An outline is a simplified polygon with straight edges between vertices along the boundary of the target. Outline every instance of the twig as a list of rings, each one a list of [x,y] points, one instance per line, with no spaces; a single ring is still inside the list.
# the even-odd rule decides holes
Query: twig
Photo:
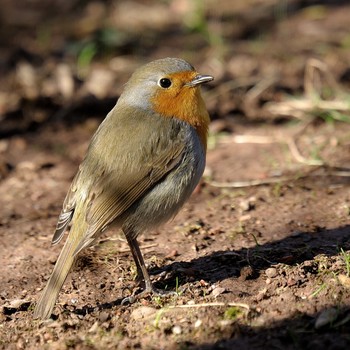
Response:
[[[309,165],[314,166],[318,166],[326,164],[322,160],[310,159],[305,158],[300,152],[295,141],[295,137],[280,137],[272,136],[250,135],[235,135],[229,140],[238,143],[254,143],[258,144],[281,143],[286,143],[292,155],[298,162]],[[302,127],[296,134],[300,134],[310,123],[305,123]]]
[[[317,166],[324,165],[324,163],[322,160],[312,159],[308,159],[303,156],[302,156],[297,147],[295,140],[291,137],[289,138],[287,138],[286,142],[289,148],[291,153],[298,162],[309,165],[313,166]]]
[[[266,104],[266,107],[270,113],[276,115],[293,116],[299,119],[304,119],[306,113],[310,113],[316,110],[323,111],[335,110],[337,111],[348,112],[350,109],[350,104],[348,100],[334,100],[330,101],[324,100],[317,100],[317,101],[304,98],[303,99],[293,100],[286,101],[278,103],[270,103]]]
[[[257,84],[257,78],[241,78],[243,79],[231,80],[230,80],[221,84],[216,88],[210,91],[206,92],[206,101],[216,100],[219,96],[224,95],[233,90],[252,85]]]
[[[212,186],[214,187],[223,188],[240,188],[257,186],[275,183],[286,182],[295,179],[292,177],[284,177],[280,176],[282,177],[274,177],[262,179],[256,179],[243,181],[227,182],[208,181],[207,183]]]
[[[323,176],[350,177],[350,170],[339,170],[329,171],[325,174],[315,174],[314,172],[320,168],[314,168],[313,170],[305,174],[300,174],[292,176],[286,176],[274,177],[262,179],[256,179],[244,181],[226,182],[208,181],[207,183],[213,187],[224,188],[239,188],[257,186],[283,182],[293,181],[310,177]]]
[[[127,241],[122,238],[114,238],[112,237],[110,238],[100,240],[96,246],[97,248],[97,246],[101,248],[101,245],[105,243],[116,241],[120,241],[124,243]],[[140,245],[143,250],[152,248],[160,246],[158,244],[154,243],[152,244],[144,245]],[[128,247],[124,248],[120,248],[115,250],[116,252],[121,253],[130,252],[130,248]]]
[[[274,84],[277,80],[275,76],[273,76],[268,78],[267,78],[260,81],[248,91],[246,95],[246,99],[249,101],[253,101],[257,100],[260,95]]]
[[[231,137],[233,138],[229,138],[229,142],[233,142],[239,144],[248,143],[265,144],[276,143],[280,141],[275,137],[271,136],[251,135],[235,135]]]
[[[219,302],[211,302],[211,303],[191,304],[179,305],[167,306],[166,309],[188,308],[194,308],[209,307],[228,306],[235,306],[243,308],[249,311],[250,309],[249,305],[244,303],[228,302],[229,303]]]
[[[311,58],[307,61],[306,65],[304,79],[304,86],[305,94],[311,101],[315,98],[320,96],[319,92],[316,89],[315,83],[316,73],[317,72],[322,72],[324,75],[325,80],[334,91],[339,95],[345,95],[342,89],[331,73],[327,65],[323,62],[315,58]],[[318,73],[317,77],[320,81],[322,76]]]
[[[267,103],[265,106],[268,111],[274,115],[292,116],[304,120],[307,115],[316,111],[328,111],[349,112],[350,109],[349,94],[345,93],[334,77],[325,63],[319,60],[312,58],[306,64],[304,79],[304,97],[299,99],[278,102]],[[335,99],[329,100],[322,99],[320,89],[322,80],[322,76],[327,85],[334,90],[336,97]],[[316,89],[316,84],[320,86]]]

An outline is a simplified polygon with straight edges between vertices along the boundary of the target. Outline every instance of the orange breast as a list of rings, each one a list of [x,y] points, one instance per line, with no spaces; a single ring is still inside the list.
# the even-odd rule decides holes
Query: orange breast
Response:
[[[208,130],[210,119],[200,92],[200,86],[194,87],[186,86],[185,83],[191,81],[198,73],[190,71],[188,72],[174,73],[173,75],[169,75],[173,82],[172,88],[159,90],[152,99],[153,110],[165,117],[174,117],[187,122],[193,126],[196,129],[204,149],[206,151]]]

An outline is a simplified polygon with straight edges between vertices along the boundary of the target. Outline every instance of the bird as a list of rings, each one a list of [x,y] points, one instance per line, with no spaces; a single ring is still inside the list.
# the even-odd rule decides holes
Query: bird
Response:
[[[200,85],[214,80],[212,76],[199,74],[191,64],[182,59],[169,57],[152,61],[135,70],[126,84],[116,104],[99,126],[92,138],[85,155],[71,184],[63,204],[52,240],[53,245],[58,244],[69,230],[65,243],[57,260],[52,273],[34,309],[33,318],[47,319],[51,317],[57,298],[69,272],[81,251],[94,244],[100,235],[108,229],[121,229],[130,248],[137,270],[137,274],[144,285],[144,292],[162,294],[152,283],[143,258],[137,239],[140,234],[156,228],[174,217],[198,185],[205,168],[208,132],[210,118],[200,91]],[[134,301],[132,296],[127,300]]]

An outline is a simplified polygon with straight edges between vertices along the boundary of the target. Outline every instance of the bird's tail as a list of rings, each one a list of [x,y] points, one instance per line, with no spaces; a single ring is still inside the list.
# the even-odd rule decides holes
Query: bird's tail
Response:
[[[75,230],[74,226],[78,226],[73,224],[71,231],[59,256],[49,280],[38,301],[34,310],[34,318],[46,319],[50,317],[60,291],[72,266],[76,259],[76,250],[81,238],[78,232],[74,232]]]

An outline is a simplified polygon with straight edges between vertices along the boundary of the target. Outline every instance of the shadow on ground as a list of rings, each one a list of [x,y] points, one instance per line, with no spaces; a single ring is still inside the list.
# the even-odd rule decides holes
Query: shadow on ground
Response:
[[[235,251],[218,251],[208,255],[200,257],[189,262],[176,262],[159,269],[153,269],[149,272],[153,275],[170,272],[170,277],[156,284],[161,288],[164,287],[171,289],[180,288],[188,281],[194,282],[204,280],[212,284],[220,282],[224,280],[232,278],[246,280],[253,280],[257,278],[268,268],[281,263],[291,266],[304,263],[312,259],[321,254],[330,257],[339,254],[341,247],[345,251],[350,249],[350,226],[339,227],[339,228],[314,232],[304,232],[296,234],[281,240],[257,246],[253,248],[246,248]],[[77,314],[87,314],[97,310],[109,309],[113,307],[121,304],[122,298],[93,307],[84,307],[75,311]],[[312,273],[317,273],[317,263],[308,265],[307,270]]]
[[[232,337],[226,339],[222,339],[212,344],[205,344],[197,346],[190,343],[183,344],[184,348],[195,350],[232,349],[262,349],[261,344],[265,344],[265,349],[279,349],[283,350],[302,349],[308,350],[321,349],[337,350],[348,349],[350,344],[350,311],[349,307],[341,307],[336,309],[338,322],[318,329],[315,328],[315,320],[317,315],[297,314],[291,318],[275,323],[271,328],[259,327],[255,328],[249,327],[242,327],[237,325],[232,327]]]

